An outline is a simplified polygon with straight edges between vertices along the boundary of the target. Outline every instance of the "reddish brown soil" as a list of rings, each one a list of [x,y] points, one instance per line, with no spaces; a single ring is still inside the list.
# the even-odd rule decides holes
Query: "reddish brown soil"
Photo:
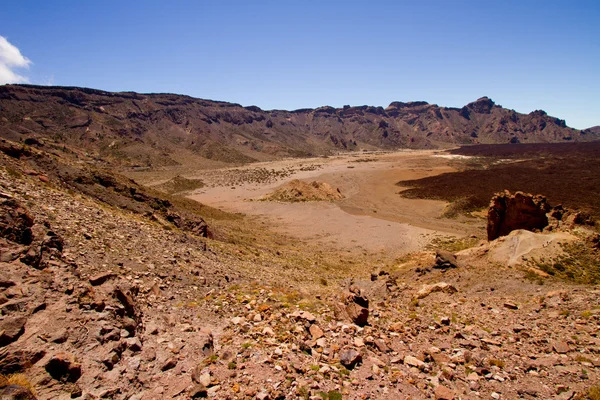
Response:
[[[459,148],[451,152],[455,154],[477,157],[467,161],[464,170],[416,180],[398,182],[402,186],[411,186],[412,188],[401,193],[404,197],[435,199],[450,201],[465,199],[464,204],[465,209],[476,209],[486,207],[494,193],[507,189],[511,191],[521,191],[544,195],[548,197],[552,205],[561,204],[566,207],[579,209],[588,213],[596,218],[600,218],[600,203],[598,196],[600,189],[600,141],[590,143],[498,145],[482,145]]]

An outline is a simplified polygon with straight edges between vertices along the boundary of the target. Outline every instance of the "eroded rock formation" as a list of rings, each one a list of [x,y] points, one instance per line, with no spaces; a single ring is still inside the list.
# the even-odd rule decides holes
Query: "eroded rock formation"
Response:
[[[501,236],[504,236],[517,229],[525,229],[530,231],[543,230],[548,224],[548,218],[546,214],[552,209],[546,198],[540,195],[534,195],[521,192],[517,192],[513,195],[508,191],[501,193],[497,193],[492,199],[488,211],[487,234],[489,240],[493,240]]]

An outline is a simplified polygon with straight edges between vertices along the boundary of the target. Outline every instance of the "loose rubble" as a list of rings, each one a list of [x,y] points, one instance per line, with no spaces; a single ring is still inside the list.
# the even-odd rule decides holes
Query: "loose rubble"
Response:
[[[0,382],[0,396],[29,399],[167,399],[209,398],[222,399],[378,399],[577,398],[600,381],[600,310],[598,286],[569,284],[549,278],[540,283],[526,278],[526,272],[508,264],[493,264],[476,251],[414,255],[410,261],[374,271],[366,265],[363,275],[322,285],[321,291],[298,294],[290,283],[266,279],[260,269],[249,277],[246,261],[220,249],[222,244],[188,230],[171,228],[132,211],[114,207],[93,196],[65,190],[23,172],[23,163],[0,153],[0,311],[0,373],[3,379],[21,373],[36,392],[21,383]]]

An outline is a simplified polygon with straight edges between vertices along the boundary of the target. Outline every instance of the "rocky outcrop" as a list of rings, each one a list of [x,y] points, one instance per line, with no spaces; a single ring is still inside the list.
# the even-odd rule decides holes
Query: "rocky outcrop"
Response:
[[[501,236],[506,236],[512,231],[521,229],[536,232],[540,231],[567,230],[573,229],[577,225],[593,225],[594,221],[592,217],[580,211],[565,208],[561,205],[552,207],[544,195],[534,195],[521,192],[517,192],[513,195],[508,191],[496,194],[491,200],[487,217],[487,228],[488,240],[493,240]]]
[[[540,195],[533,195],[521,192],[516,192],[513,196],[510,192],[506,191],[505,192],[496,194],[492,199],[488,210],[487,223],[487,234],[488,240],[493,240],[501,236],[505,236],[514,230],[521,229],[532,231],[542,231],[548,224],[548,218],[546,214],[552,209],[546,198]]]

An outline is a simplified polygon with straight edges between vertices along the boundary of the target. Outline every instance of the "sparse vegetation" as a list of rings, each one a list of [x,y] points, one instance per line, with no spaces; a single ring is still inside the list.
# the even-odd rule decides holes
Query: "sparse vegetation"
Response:
[[[583,241],[575,241],[570,243],[566,243],[561,245],[563,253],[552,259],[528,260],[528,266],[539,269],[554,277],[577,283],[594,284],[600,282],[600,254]]]
[[[479,211],[483,209],[479,201],[473,196],[466,196],[454,200],[449,203],[444,210],[441,217],[448,218],[456,218],[461,215],[467,215],[474,211]]]
[[[0,373],[0,389],[10,385],[18,385],[27,388],[35,396],[37,395],[36,391],[33,385],[30,381],[25,374],[16,373],[18,374],[2,375]]]
[[[590,387],[587,391],[587,398],[590,400],[600,400],[600,385]]]

